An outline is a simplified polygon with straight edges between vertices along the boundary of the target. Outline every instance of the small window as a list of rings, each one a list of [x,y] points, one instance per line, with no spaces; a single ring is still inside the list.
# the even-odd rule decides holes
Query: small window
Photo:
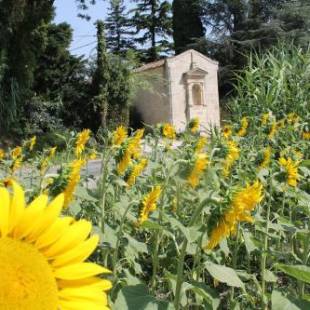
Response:
[[[193,104],[196,105],[203,105],[203,94],[201,85],[197,84],[194,84],[192,88]]]

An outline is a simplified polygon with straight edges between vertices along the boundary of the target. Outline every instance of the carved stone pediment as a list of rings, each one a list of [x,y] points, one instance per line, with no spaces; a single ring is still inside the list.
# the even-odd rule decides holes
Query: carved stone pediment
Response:
[[[191,69],[184,74],[185,79],[204,79],[204,78],[208,73],[208,72],[204,70],[197,67],[198,68],[195,68]]]

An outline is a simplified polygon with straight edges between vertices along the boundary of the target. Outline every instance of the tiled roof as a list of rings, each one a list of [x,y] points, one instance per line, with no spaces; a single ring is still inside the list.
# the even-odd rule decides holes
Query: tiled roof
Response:
[[[199,55],[208,61],[208,62],[218,65],[218,62],[211,59],[195,50],[191,49],[188,50],[178,55],[170,57],[149,63],[146,64],[136,69],[135,68],[135,72],[141,72],[152,69],[160,67],[164,65],[166,60],[168,60],[168,61],[172,59],[177,58],[182,55],[185,54],[189,53]]]
[[[136,69],[135,72],[140,72],[145,71],[151,69],[152,69],[163,66],[165,62],[165,59],[163,59],[161,60],[156,61],[149,63],[148,63]]]

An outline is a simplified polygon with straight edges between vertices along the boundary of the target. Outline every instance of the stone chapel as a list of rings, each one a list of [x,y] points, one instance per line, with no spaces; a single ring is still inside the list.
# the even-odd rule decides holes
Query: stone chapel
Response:
[[[167,122],[173,124],[179,132],[185,129],[187,123],[192,119],[198,117],[201,123],[201,130],[210,128],[212,126],[220,126],[220,113],[219,102],[218,79],[218,62],[210,59],[204,55],[192,49],[173,57],[146,64],[136,70],[136,74],[141,74],[141,76],[149,81],[150,86],[139,90],[134,101],[134,105],[141,117],[143,122],[150,125]]]

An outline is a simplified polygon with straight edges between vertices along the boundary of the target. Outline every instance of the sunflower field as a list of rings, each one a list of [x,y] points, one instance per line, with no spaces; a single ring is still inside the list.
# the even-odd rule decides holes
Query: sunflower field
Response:
[[[88,129],[64,139],[66,147],[61,152],[54,148],[39,150],[36,136],[9,150],[0,150],[1,185],[0,190],[0,309],[84,309],[276,309],[310,309],[310,269],[309,265],[310,245],[310,173],[309,144],[310,134],[306,116],[290,113],[278,118],[268,110],[261,115],[241,118],[240,122],[226,123],[221,130],[216,128],[207,131],[201,128],[197,119],[191,120],[185,132],[177,133],[171,124],[162,124],[154,128],[142,129],[132,132],[121,126],[103,138],[94,139]]]

